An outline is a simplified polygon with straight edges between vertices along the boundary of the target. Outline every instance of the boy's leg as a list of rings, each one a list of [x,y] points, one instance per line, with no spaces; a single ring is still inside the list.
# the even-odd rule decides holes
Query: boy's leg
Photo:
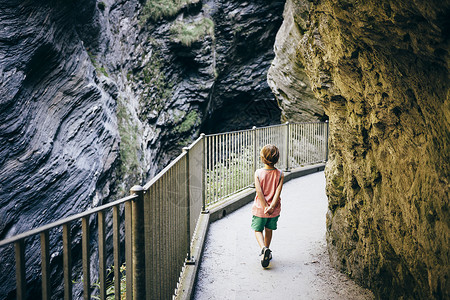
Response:
[[[272,235],[273,231],[270,229],[266,227],[265,229],[264,244],[267,248],[270,248],[270,244],[272,239]],[[262,236],[262,233],[261,234]]]
[[[265,243],[264,237],[262,231],[255,231],[255,235],[258,243],[261,249],[264,247]]]

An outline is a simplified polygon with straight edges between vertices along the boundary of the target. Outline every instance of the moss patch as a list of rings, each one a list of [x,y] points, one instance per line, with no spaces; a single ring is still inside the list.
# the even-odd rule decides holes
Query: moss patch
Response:
[[[189,112],[181,123],[174,128],[174,132],[179,133],[179,134],[186,133],[192,130],[193,127],[198,123],[199,117],[198,113],[196,111],[193,111]]]
[[[159,112],[164,108],[164,104],[172,97],[173,91],[173,84],[167,79],[163,69],[163,63],[159,51],[155,51],[147,64],[143,69],[141,75],[142,81],[146,84],[144,95],[141,100],[141,112],[140,117],[144,119],[149,116],[149,113],[155,110]]]
[[[186,23],[179,21],[175,22],[172,26],[170,30],[172,40],[180,43],[186,46],[189,46],[196,41],[200,41],[203,37],[208,35],[213,36],[214,34],[214,22],[208,18],[204,18],[196,22]]]
[[[121,165],[120,166],[120,172],[122,175],[129,174],[132,170],[136,170],[139,166],[139,147],[137,135],[138,131],[137,125],[134,125],[128,112],[123,101],[120,97],[117,104],[117,112],[118,126],[119,134],[121,139],[120,150]]]
[[[156,21],[164,18],[168,18],[176,15],[181,9],[185,5],[193,3],[196,3],[200,0],[147,0],[145,4],[141,13],[140,19],[141,23],[145,23],[149,20]]]

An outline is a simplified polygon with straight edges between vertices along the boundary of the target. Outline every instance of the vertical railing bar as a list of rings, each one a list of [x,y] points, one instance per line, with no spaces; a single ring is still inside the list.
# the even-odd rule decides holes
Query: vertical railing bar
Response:
[[[312,134],[312,125],[310,122],[308,125],[309,147],[308,146],[309,154],[308,164],[311,164],[312,160],[312,152],[311,150],[313,149]]]
[[[226,165],[225,156],[225,134],[222,134],[221,137],[221,167],[222,165],[221,172],[221,176],[220,176],[222,184],[221,193],[220,199],[223,199],[225,195],[226,189],[226,174],[225,169]]]
[[[311,131],[312,143],[313,147],[310,149],[312,149],[311,154],[311,163],[315,163],[316,161],[316,134],[315,130],[316,128],[315,123],[312,123],[311,126]]]
[[[121,274],[120,270],[121,266],[120,261],[120,223],[119,206],[114,206],[113,209],[113,248],[114,270],[114,280],[115,296],[115,300],[121,300]]]
[[[172,199],[170,207],[170,215],[171,241],[171,254],[170,263],[173,265],[170,267],[172,270],[172,280],[176,283],[178,278],[177,273],[181,270],[178,268],[184,264],[181,263],[179,264],[177,260],[177,250],[176,245],[177,245],[176,241],[178,236],[176,230],[177,226],[176,221],[174,217],[175,215],[176,202],[177,197],[172,194],[173,189],[169,186],[169,192],[171,193]],[[176,168],[172,168],[170,174],[172,179],[176,174]],[[174,262],[177,264],[173,267]],[[190,174],[187,175],[190,176]]]
[[[170,270],[170,272],[167,272],[168,287],[173,287],[174,282],[173,280],[179,270],[178,271],[178,266],[183,265],[183,262],[178,263],[175,257],[177,256],[177,244],[174,238],[176,235],[172,227],[172,206],[174,199],[167,199],[166,203],[167,205],[166,213],[167,223],[166,221],[167,227],[168,240],[167,238],[168,245],[171,250],[169,252],[171,256],[167,255],[166,262],[166,270]],[[170,297],[172,293],[172,289],[166,288],[166,297]],[[166,192],[168,196],[171,191],[170,186],[166,184]],[[168,174],[172,180],[175,172],[171,172]],[[189,178],[190,174],[188,169],[185,175],[186,178]],[[191,212],[187,212],[186,215],[188,219],[187,220],[190,224],[190,218],[188,214]],[[189,242],[186,251],[190,252]],[[190,236],[190,231],[187,238],[188,241]],[[187,189],[188,193],[190,193],[188,185]],[[185,182],[183,178],[183,182]]]
[[[210,190],[209,201],[210,204],[214,203],[214,194],[215,188],[214,165],[215,165],[214,158],[215,154],[214,145],[214,141],[215,137],[214,136],[210,138],[210,154],[209,152],[210,158],[210,169],[209,186]]]
[[[216,199],[215,201],[218,201],[221,197],[221,192],[223,183],[221,179],[222,179],[221,173],[222,169],[221,164],[221,141],[222,135],[218,135],[217,138],[217,154],[216,163],[218,167],[217,170],[217,183],[218,183]]]
[[[83,280],[83,297],[85,300],[89,300],[91,295],[90,296],[91,291],[90,290],[91,286],[90,269],[90,237],[89,220],[89,216],[87,216],[82,218],[82,258]]]
[[[103,210],[98,213],[98,244],[99,266],[99,281],[100,285],[99,289],[100,299],[106,299],[106,262],[105,231],[105,216]]]
[[[168,281],[167,260],[167,256],[166,249],[168,248],[167,215],[167,185],[165,184],[167,181],[167,172],[161,179],[161,196],[162,200],[161,207],[161,227],[162,233],[161,238],[162,236],[161,263],[162,261],[161,268],[161,272],[162,284],[161,288],[162,292],[162,299],[166,299],[167,295],[167,288],[169,283]],[[183,237],[185,237],[184,234],[183,232]],[[181,181],[179,184],[183,183]]]
[[[305,143],[306,149],[306,164],[309,164],[309,124],[307,124],[309,123],[305,124],[305,135],[306,139],[305,137],[306,145]]]
[[[314,163],[318,162],[318,158],[317,155],[321,152],[317,152],[321,149],[318,148],[318,127],[316,123],[315,123],[313,127],[314,127],[314,141],[315,145],[314,150]]]
[[[226,184],[226,180],[225,163],[225,134],[222,134],[221,137],[221,174],[220,178],[222,183],[221,193],[220,195],[220,199],[223,199],[225,195]]]
[[[202,133],[200,136],[201,136],[201,147],[202,151],[201,160],[202,165],[201,168],[201,178],[200,182],[201,184],[202,210],[200,211],[205,212],[206,210],[206,198],[205,187],[206,189],[205,182],[205,173],[206,167],[205,169],[206,163],[206,139],[205,134]]]
[[[257,139],[256,132],[256,128],[255,125],[252,129],[252,133],[253,153],[253,169],[252,167],[253,172],[252,173],[254,174],[257,168]]]
[[[230,167],[230,158],[231,160],[230,151],[230,134],[229,132],[226,136],[226,144],[227,148],[226,150],[227,166],[226,170],[227,178],[227,196],[231,194],[232,192]]]
[[[167,263],[166,258],[167,260],[167,255],[166,250],[168,245],[167,242],[168,237],[166,220],[167,222],[167,196],[166,183],[168,175],[166,172],[160,180],[160,190],[161,194],[160,199],[161,197],[160,208],[160,217],[161,239],[161,255],[160,253],[161,265],[160,272],[161,284],[160,286],[162,298],[160,299],[166,299],[166,292],[168,283],[168,279]],[[179,185],[183,182],[178,182]]]
[[[223,193],[221,198],[225,198],[227,196],[228,190],[228,177],[227,166],[228,168],[227,161],[227,138],[228,134],[226,133],[224,134],[223,135],[223,178],[224,186]]]
[[[237,155],[236,150],[237,152],[237,148],[236,141],[237,143],[236,136],[237,138],[237,133],[234,133],[233,136],[233,155],[234,159],[233,163],[234,167],[234,181],[233,186],[234,190],[238,190],[238,183],[237,179],[238,173],[237,164],[238,160],[237,159]]]
[[[132,277],[133,272],[132,251],[132,212],[131,201],[127,201],[125,204],[125,242],[126,276],[126,299],[133,299],[133,275]]]
[[[304,124],[303,129],[303,141],[304,153],[303,151],[304,155],[303,159],[305,166],[307,162],[307,124]]]
[[[210,149],[209,151],[210,143],[210,137],[206,135],[205,136],[205,151],[204,149],[205,166],[204,170],[205,170],[204,174],[205,202],[205,210],[207,209],[206,208],[209,204],[209,185],[210,163]]]
[[[63,261],[64,295],[64,300],[72,300],[72,282],[71,275],[72,271],[71,250],[71,237],[70,222],[63,224]]]
[[[26,287],[25,264],[25,243],[24,239],[20,239],[14,243],[15,247],[15,254],[16,276],[16,296],[18,300],[21,300],[26,298]]]
[[[174,275],[178,269],[178,263],[174,259],[176,251],[175,243],[173,242],[175,234],[173,230],[173,205],[176,200],[172,195],[172,191],[170,188],[169,184],[165,184],[165,191],[167,195],[167,202],[166,200],[167,210],[166,222],[167,230],[167,236],[168,244],[167,242],[166,269],[168,274],[167,278],[170,286],[174,283]],[[170,168],[167,173],[169,178],[167,182],[173,182],[174,174],[174,168]],[[171,290],[167,289],[167,293]],[[189,176],[189,174],[186,175]]]
[[[214,159],[213,157],[214,165],[214,170],[213,172],[214,178],[213,182],[214,186],[214,191],[213,202],[215,202],[217,201],[219,185],[217,173],[217,171],[218,149],[218,136],[214,136],[214,147],[213,145],[214,151],[213,150],[214,155]]]
[[[243,178],[245,169],[244,167],[244,163],[246,159],[245,156],[246,149],[242,142],[243,137],[243,133],[238,131],[237,136],[237,155],[238,159],[237,163],[238,163],[237,167],[239,171],[238,172],[238,185],[240,189],[243,185]]]
[[[242,175],[243,169],[241,164],[243,159],[243,148],[240,143],[241,137],[241,133],[237,133],[237,141],[236,139],[237,145],[237,173],[237,183],[239,188],[241,187],[242,183]]]
[[[307,163],[307,158],[308,154],[307,149],[307,124],[304,124],[303,129],[303,138],[304,154],[304,158],[303,158],[305,166]]]
[[[153,261],[153,268],[150,273],[152,286],[150,293],[150,299],[154,299],[159,297],[158,293],[159,289],[159,280],[157,280],[159,274],[159,270],[158,270],[160,262],[158,257],[159,253],[159,244],[160,234],[158,225],[159,215],[160,217],[159,208],[159,199],[158,188],[159,180],[152,185],[152,197],[150,202],[150,206],[153,212],[153,217],[151,221],[151,225],[153,231],[151,240],[153,253],[151,253]]]
[[[246,184],[247,183],[249,182],[250,174],[250,173],[254,174],[255,171],[258,167],[258,161],[259,163],[258,154],[258,143],[259,139],[258,135],[260,132],[255,127],[255,132],[254,139],[252,142],[251,146],[253,146],[253,163],[252,172],[250,171],[247,172]],[[251,139],[251,135],[249,134],[248,136],[250,140]]]
[[[155,232],[153,237],[154,249],[153,257],[154,261],[154,272],[152,272],[153,276],[154,289],[152,293],[152,299],[161,299],[162,297],[161,293],[162,285],[161,270],[162,270],[161,266],[162,262],[161,255],[161,239],[163,238],[161,230],[161,201],[161,178],[154,183],[155,194],[154,201],[154,211],[155,215],[154,222],[154,228]]]
[[[213,166],[212,159],[213,154],[212,151],[212,137],[207,137],[208,145],[208,151],[207,156],[209,164],[208,164],[207,168],[208,172],[207,181],[208,181],[207,186],[208,190],[207,199],[208,206],[209,205],[213,202],[211,202],[212,195],[211,197],[212,186],[212,182],[211,178],[212,174],[212,164]]]
[[[49,238],[49,232],[50,231],[46,230],[40,233],[41,256],[42,288],[42,300],[50,300],[51,295],[50,272],[50,261]]]
[[[189,164],[190,154],[188,150],[186,152],[185,162],[186,164],[186,179],[185,183],[186,187],[186,213],[187,223],[186,221],[187,227],[187,241],[186,239],[187,244],[188,256],[187,254],[188,260],[188,261],[192,261],[191,251],[190,246],[191,239],[190,220],[190,200],[191,202],[190,195],[190,189],[189,191],[190,183],[190,176],[189,178],[190,168]]]
[[[163,181],[164,188],[163,191],[165,200],[164,203],[164,214],[163,212],[164,232],[165,230],[164,239],[165,243],[164,244],[163,260],[164,264],[164,276],[166,284],[164,286],[164,299],[168,299],[168,295],[170,288],[171,284],[171,280],[173,268],[170,264],[170,256],[172,248],[171,241],[171,235],[170,218],[171,220],[170,211],[170,201],[172,200],[169,196],[169,187],[168,183],[173,179],[170,176],[170,169],[166,174],[166,180]],[[185,174],[188,176],[188,173]]]
[[[302,146],[301,130],[302,126],[300,123],[297,127],[297,131],[298,149],[297,160],[300,167],[302,164],[301,160]]]

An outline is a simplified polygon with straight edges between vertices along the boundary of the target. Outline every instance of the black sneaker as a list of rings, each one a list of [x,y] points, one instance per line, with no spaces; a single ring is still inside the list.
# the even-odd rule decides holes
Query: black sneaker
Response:
[[[261,263],[262,267],[267,268],[272,257],[270,248],[264,247],[261,252],[261,253],[263,256]]]

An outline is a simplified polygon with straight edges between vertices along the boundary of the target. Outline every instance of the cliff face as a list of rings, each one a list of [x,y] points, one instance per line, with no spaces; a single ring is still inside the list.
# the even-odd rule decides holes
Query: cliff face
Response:
[[[326,170],[329,210],[327,214],[327,240],[330,257],[334,266],[373,289],[378,298],[402,299],[446,299],[450,298],[449,281],[449,180],[450,156],[449,48],[448,31],[450,18],[448,1],[326,1],[289,0],[284,14],[293,25],[290,34],[301,34],[301,40],[293,46],[298,57],[298,64],[304,66],[314,93],[319,99],[330,119],[330,155]]]
[[[0,240],[103,203],[128,193],[129,188],[152,177],[200,133],[236,129],[279,122],[280,111],[266,81],[267,70],[274,56],[272,48],[276,33],[282,21],[283,1],[202,1],[196,0],[138,1],[92,0],[70,1],[29,1],[6,0],[0,2],[0,93],[0,217]],[[35,238],[27,243],[27,267],[30,296],[37,291],[39,245]],[[13,296],[15,268],[9,267],[0,274],[0,298]],[[51,232],[52,266],[61,264],[60,232]],[[13,248],[0,248],[1,260],[13,262]],[[75,251],[79,245],[79,223],[72,227]],[[56,280],[53,287],[57,298],[61,287]],[[246,109],[243,114],[236,115],[235,108]],[[82,283],[78,282],[73,290],[77,294]],[[255,108],[268,106],[271,110],[259,110]]]
[[[318,102],[311,88],[311,85],[303,64],[299,57],[301,54],[301,40],[303,36],[302,32],[296,23],[294,17],[295,10],[291,1],[287,1],[283,16],[284,20],[277,34],[274,50],[276,55],[272,63],[268,73],[267,80],[276,98],[281,109],[283,121],[296,122],[307,122],[317,120],[325,121],[327,118],[324,113],[323,107]]]

